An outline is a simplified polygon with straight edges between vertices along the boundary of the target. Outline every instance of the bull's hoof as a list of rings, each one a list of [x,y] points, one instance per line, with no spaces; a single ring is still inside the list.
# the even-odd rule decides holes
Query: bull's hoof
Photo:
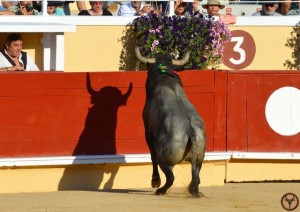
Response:
[[[157,189],[155,193],[157,195],[165,195],[166,194],[166,190],[159,188],[161,189]]]
[[[151,184],[153,188],[159,188],[161,184],[161,180],[159,179],[152,179],[152,180]]]
[[[189,193],[194,197],[199,198],[200,196],[199,189],[197,188],[189,188]]]
[[[200,193],[193,193],[192,196],[196,198],[200,198]]]

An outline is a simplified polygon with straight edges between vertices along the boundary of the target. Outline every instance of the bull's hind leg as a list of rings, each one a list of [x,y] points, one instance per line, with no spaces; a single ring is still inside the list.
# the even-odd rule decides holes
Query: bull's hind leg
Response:
[[[161,169],[164,173],[166,177],[166,182],[164,186],[156,190],[155,194],[159,195],[163,195],[166,194],[167,190],[172,186],[175,178],[173,172],[173,166],[169,166],[164,164],[160,164],[160,167]]]
[[[151,156],[153,169],[152,178],[151,185],[153,188],[157,188],[160,187],[161,183],[160,174],[159,176],[158,166],[156,158],[156,154],[153,154],[151,151]]]
[[[204,159],[206,143],[206,137],[204,132],[204,128],[200,121],[198,119],[194,119],[192,123],[192,127],[194,131],[191,132],[190,138],[192,143],[192,147],[191,152],[192,150],[192,156],[191,160],[192,164],[192,180],[189,186],[189,193],[196,197],[200,197],[199,190],[200,178],[199,176],[202,165],[203,159]]]
[[[156,152],[155,147],[152,141],[153,140],[153,136],[152,136],[146,132],[145,135],[147,143],[148,146],[150,151],[152,163],[153,170],[152,175],[151,185],[153,188],[157,188],[160,187],[161,183],[161,181],[158,169],[158,165],[156,157]]]
[[[194,196],[196,197],[200,197],[199,190],[200,178],[199,176],[202,165],[202,162],[197,162],[197,163],[192,169],[192,180],[189,186],[189,193]]]

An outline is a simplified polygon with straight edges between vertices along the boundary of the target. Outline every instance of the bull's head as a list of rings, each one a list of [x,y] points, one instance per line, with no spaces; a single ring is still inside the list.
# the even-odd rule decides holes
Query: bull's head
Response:
[[[89,93],[91,96],[91,103],[93,104],[97,104],[97,99],[101,100],[102,102],[103,98],[101,98],[108,94],[107,93],[114,95],[115,99],[118,102],[115,102],[117,106],[126,105],[127,100],[131,93],[133,87],[131,82],[126,93],[122,95],[121,91],[117,88],[115,87],[107,86],[103,88],[99,91],[95,91],[92,87],[91,85],[89,73],[87,73],[86,83],[87,89]],[[108,91],[110,92],[107,92]]]
[[[156,62],[155,58],[147,58],[142,56],[141,54],[138,46],[136,46],[135,49],[135,53],[137,58],[142,62],[146,63],[150,63],[152,64]],[[188,62],[190,57],[190,51],[187,51],[183,58],[180,60],[174,60],[173,58],[172,63],[172,64],[177,66],[181,66]]]

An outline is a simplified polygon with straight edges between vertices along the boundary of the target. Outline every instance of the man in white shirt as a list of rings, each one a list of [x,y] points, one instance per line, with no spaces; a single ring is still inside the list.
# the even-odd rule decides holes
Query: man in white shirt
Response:
[[[118,12],[118,16],[136,16],[145,15],[150,13],[154,10],[152,6],[148,4],[144,5],[141,1],[131,1],[131,2],[124,4],[120,7]]]
[[[252,14],[252,16],[282,16],[282,14],[276,12],[276,9],[277,11],[279,5],[276,1],[270,2],[267,1],[265,2],[262,1],[262,10],[261,10],[257,12]]]
[[[9,35],[8,36],[5,43],[5,47],[0,52],[0,72],[11,71],[39,71],[39,69],[34,62],[30,55],[29,55],[25,52],[22,51],[22,45],[23,43],[21,34],[15,33]]]

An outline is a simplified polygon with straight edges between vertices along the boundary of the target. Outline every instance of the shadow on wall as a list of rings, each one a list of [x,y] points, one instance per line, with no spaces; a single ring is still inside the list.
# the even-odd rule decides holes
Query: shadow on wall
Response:
[[[89,92],[92,106],[89,110],[85,122],[85,127],[80,135],[78,143],[73,153],[74,156],[87,155],[111,155],[116,154],[116,141],[117,113],[120,106],[126,105],[128,99],[132,91],[132,84],[131,82],[127,92],[123,96],[119,88],[108,86],[102,88],[98,91],[95,91],[91,86],[89,73],[87,73],[87,91]],[[91,168],[86,165],[74,165],[66,168],[60,181],[58,188],[58,190],[98,190],[104,178],[104,173],[111,173],[109,180],[105,183],[104,188],[108,189],[112,188],[114,179],[118,171],[119,166],[114,165],[112,169],[107,170],[103,169],[105,167],[101,165],[95,165]],[[73,163],[78,164],[79,162],[75,159]]]
[[[137,60],[135,56],[135,50],[134,52],[136,41],[136,36],[133,30],[133,26],[131,25],[127,25],[122,33],[122,37],[119,41],[122,45],[122,49],[120,57],[119,66],[119,70],[125,71],[129,71],[136,70],[134,71],[142,70],[146,70],[146,65]]]
[[[62,177],[59,184],[58,189],[60,191],[74,190],[89,191],[98,191],[102,186],[104,190],[105,189],[112,189],[113,187],[115,177],[117,174],[119,169],[119,165],[113,165],[109,167],[102,165],[73,165],[66,168]],[[108,179],[104,176],[107,175]]]

